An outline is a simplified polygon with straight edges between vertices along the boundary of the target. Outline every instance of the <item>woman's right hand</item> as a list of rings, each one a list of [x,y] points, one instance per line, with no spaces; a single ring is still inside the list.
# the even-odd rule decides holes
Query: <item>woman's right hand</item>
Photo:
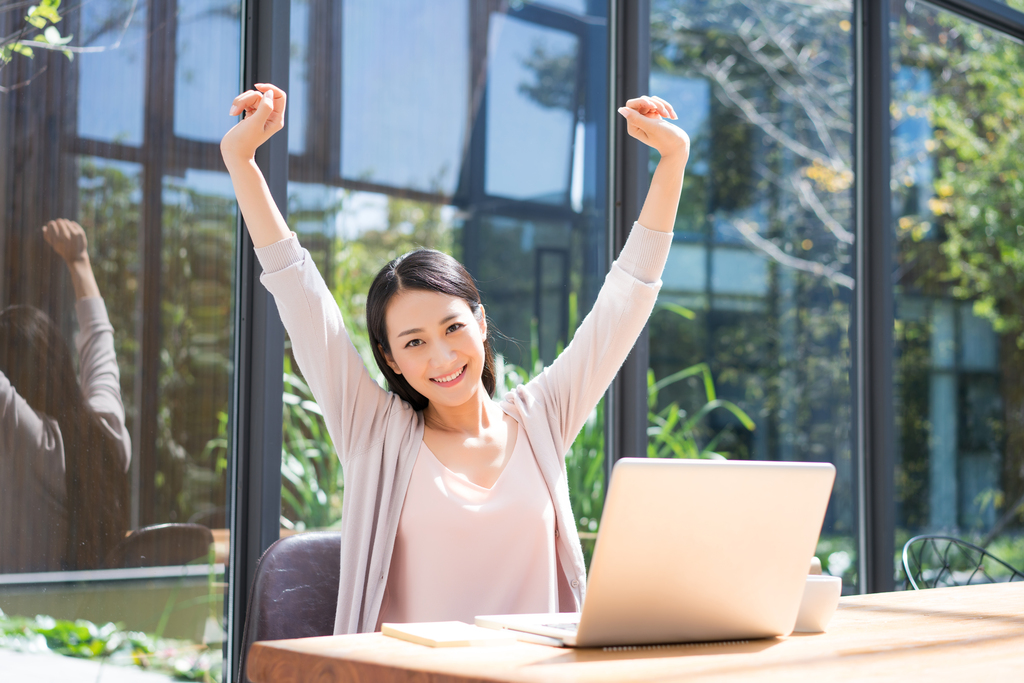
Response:
[[[41,230],[45,240],[56,253],[70,266],[77,261],[83,260],[88,262],[88,242],[85,231],[77,222],[63,218],[57,218],[46,223]]]
[[[245,117],[227,132],[221,142],[221,149],[225,162],[229,164],[233,161],[244,161],[252,159],[257,148],[283,128],[287,97],[284,91],[271,84],[256,83],[255,90],[248,90],[235,98],[229,111],[229,115],[236,116],[244,111]]]

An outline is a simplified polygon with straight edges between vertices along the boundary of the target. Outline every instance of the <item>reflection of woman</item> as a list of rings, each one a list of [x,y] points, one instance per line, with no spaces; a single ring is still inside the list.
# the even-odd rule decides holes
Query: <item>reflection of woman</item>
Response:
[[[70,350],[60,333],[45,314],[30,306],[11,306],[0,313],[0,573],[95,568],[128,528],[127,470],[130,457],[130,441],[125,425],[111,326],[91,268],[84,230],[75,222],[59,218],[44,225],[43,236],[67,264],[76,296],[76,310],[80,331],[77,340],[82,385],[77,380]]]
[[[286,95],[272,85],[261,84],[236,98],[230,112],[248,114],[225,137],[220,145],[264,272],[263,281],[275,297],[301,367],[323,411],[343,465],[345,482],[340,590],[335,632],[372,631],[384,621],[472,620],[476,614],[576,611],[584,600],[585,568],[568,494],[564,456],[629,351],[653,308],[669,247],[689,145],[685,133],[661,118],[676,118],[673,109],[659,98],[638,98],[620,110],[630,134],[658,150],[662,156],[638,222],[607,277],[596,302],[566,350],[539,377],[509,393],[500,405],[492,401],[495,379],[484,310],[471,277],[452,257],[422,249],[391,262],[379,273],[367,297],[367,323],[377,361],[392,391],[383,391],[370,377],[346,334],[337,304],[305,251],[288,230],[253,159],[256,148],[283,127]]]

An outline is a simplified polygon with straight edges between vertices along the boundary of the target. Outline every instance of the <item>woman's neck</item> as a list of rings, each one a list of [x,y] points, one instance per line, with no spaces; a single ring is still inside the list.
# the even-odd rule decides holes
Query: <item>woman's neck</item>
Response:
[[[487,430],[494,424],[502,419],[500,408],[491,400],[481,383],[471,399],[462,405],[456,406],[439,405],[433,402],[426,407],[423,412],[425,422],[427,427],[434,430],[453,433],[463,433],[469,435],[477,435]]]

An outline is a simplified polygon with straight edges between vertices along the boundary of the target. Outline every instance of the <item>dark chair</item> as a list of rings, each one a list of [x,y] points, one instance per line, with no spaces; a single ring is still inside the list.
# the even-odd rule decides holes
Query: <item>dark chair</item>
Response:
[[[246,670],[249,648],[254,641],[333,635],[339,587],[341,544],[341,534],[336,532],[310,532],[282,538],[271,545],[258,561],[248,602],[240,656],[238,682],[249,683]]]
[[[195,524],[164,524],[140,528],[132,532],[118,543],[106,558],[106,566],[112,568],[131,568],[182,565],[198,560],[206,561],[209,556],[210,548],[214,541],[211,531],[207,527]]]
[[[1024,580],[1024,574],[980,547],[953,537],[937,535],[921,535],[910,539],[904,546],[902,556],[904,571],[908,583],[915,589],[1003,582]]]

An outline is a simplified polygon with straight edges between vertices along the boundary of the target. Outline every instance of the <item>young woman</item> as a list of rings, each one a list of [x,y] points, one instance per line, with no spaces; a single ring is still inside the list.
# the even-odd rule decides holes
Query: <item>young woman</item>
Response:
[[[286,225],[253,158],[256,149],[284,126],[286,94],[271,84],[258,84],[235,99],[229,113],[246,117],[226,134],[220,146],[263,271],[262,281],[275,297],[299,364],[319,404],[341,459],[345,481],[340,582],[335,634],[374,631],[383,622],[459,620],[471,622],[477,614],[579,611],[585,594],[585,566],[569,500],[564,457],[588,415],[607,388],[652,312],[669,246],[690,144],[685,133],[662,119],[676,117],[671,105],[656,97],[635,98],[618,111],[626,119],[628,133],[662,153],[641,215],[608,275],[595,304],[566,349],[541,375],[495,404],[493,364],[484,309],[471,277],[452,257],[421,249],[391,262],[377,275],[367,299],[368,328],[378,364],[391,391],[382,390],[372,379],[345,333],[341,313],[313,263]]]
[[[43,312],[30,306],[11,306],[0,312],[0,540],[0,573],[98,568],[129,527],[128,470],[131,448],[125,421],[112,328],[90,264],[85,232],[77,222],[58,218],[43,226],[42,236],[66,264],[76,296],[75,308],[80,330],[77,341],[81,380],[76,374],[70,349],[58,329]]]

